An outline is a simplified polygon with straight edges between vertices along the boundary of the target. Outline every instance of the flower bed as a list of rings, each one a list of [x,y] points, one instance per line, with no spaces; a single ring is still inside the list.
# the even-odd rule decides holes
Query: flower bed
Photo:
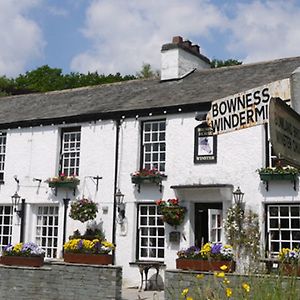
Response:
[[[78,200],[71,203],[71,208],[69,216],[74,220],[78,220],[83,223],[87,221],[95,219],[98,211],[97,204],[91,200],[89,200],[85,198]]]
[[[177,252],[178,258],[176,261],[176,267],[179,269],[191,270],[206,271],[214,271],[222,269],[221,267],[224,266],[224,272],[233,272],[235,269],[235,263],[233,260],[234,253],[231,245],[224,245],[221,243],[207,243],[201,248],[194,246],[188,248]]]
[[[184,220],[185,215],[186,211],[186,208],[179,205],[179,200],[177,199],[168,199],[167,201],[161,200],[156,201],[156,204],[159,206],[159,210],[162,215],[162,220],[172,226],[176,226],[181,224]]]
[[[2,253],[1,260],[1,264],[9,265],[13,265],[30,266],[39,267],[43,265],[45,251],[41,247],[34,243],[31,242],[27,243],[19,243],[15,245],[10,244],[4,247]]]

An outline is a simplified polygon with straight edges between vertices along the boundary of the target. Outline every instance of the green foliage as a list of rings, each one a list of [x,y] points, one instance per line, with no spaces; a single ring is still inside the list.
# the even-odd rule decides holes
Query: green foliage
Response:
[[[155,78],[159,77],[159,71],[153,71],[151,65],[148,63],[143,63],[142,68],[139,72],[136,73],[136,77],[142,79],[148,79]]]
[[[258,215],[249,210],[245,212],[242,209],[239,205],[235,205],[228,209],[226,218],[224,226],[225,226],[225,231],[228,243],[230,243],[235,248],[238,255],[248,256],[252,260],[258,260],[260,253],[260,244],[259,246],[260,236]]]
[[[25,74],[21,74],[14,79],[9,79],[4,76],[0,78],[0,96],[4,96],[11,95],[38,92],[44,92],[60,90],[90,86],[123,81],[132,80],[136,78],[134,75],[127,75],[123,76],[119,73],[106,75],[100,75],[96,72],[90,72],[86,74],[76,73],[72,72],[69,74],[63,74],[61,68],[52,68],[47,65],[44,65],[34,70],[26,72]]]
[[[242,63],[243,62],[233,59],[224,60],[216,59],[212,59],[211,62],[211,68],[216,68],[232,66],[237,65],[241,65]]]

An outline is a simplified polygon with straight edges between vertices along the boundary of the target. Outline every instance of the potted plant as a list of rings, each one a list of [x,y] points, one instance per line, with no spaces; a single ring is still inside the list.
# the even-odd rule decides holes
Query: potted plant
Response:
[[[47,179],[46,181],[49,185],[49,187],[54,188],[62,187],[67,188],[76,188],[78,184],[79,186],[80,181],[75,175],[69,176],[67,176],[63,173],[62,173],[58,176],[57,176]]]
[[[21,266],[40,267],[43,265],[45,252],[41,247],[36,244],[32,242],[26,243],[18,243],[14,245],[9,244],[3,248],[2,254],[0,262],[5,265],[17,265]]]
[[[69,216],[74,220],[78,220],[83,223],[87,221],[95,219],[98,211],[97,204],[91,200],[84,198],[82,198],[82,199],[74,201],[71,204],[71,208]]]
[[[108,254],[116,248],[112,243],[105,240],[97,239],[92,240],[82,239],[72,239],[64,244],[64,261],[66,262],[73,263],[90,264],[105,265],[112,264],[112,255]]]
[[[169,199],[166,201],[160,199],[160,200],[156,201],[156,203],[162,216],[162,220],[172,226],[175,226],[180,225],[183,221],[185,216],[186,210],[186,208],[179,205],[179,200],[177,199]]]
[[[287,275],[300,276],[300,249],[298,249],[282,248],[278,255],[278,258],[281,263],[281,265],[280,269],[284,275]]]
[[[233,259],[234,255],[232,245],[224,245],[221,243],[207,243],[200,248],[196,246],[192,246],[187,249],[184,249],[177,252],[176,267],[178,269],[188,270],[207,271],[220,271],[221,266],[224,272],[233,272],[235,269],[235,263]]]

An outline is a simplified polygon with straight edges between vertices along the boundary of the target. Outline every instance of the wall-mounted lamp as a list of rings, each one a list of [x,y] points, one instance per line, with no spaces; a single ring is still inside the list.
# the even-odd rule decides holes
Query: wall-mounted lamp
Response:
[[[20,205],[20,201],[21,197],[19,196],[17,192],[16,191],[12,197],[11,195],[12,204],[14,208],[14,212],[16,212],[19,217],[22,218],[24,214],[24,211],[23,206],[25,202],[25,199],[22,199],[21,208],[22,209],[19,209]]]
[[[243,204],[244,206],[243,200],[244,194],[240,189],[240,187],[239,187],[232,193],[233,195],[235,204],[241,208],[242,210],[243,208]]]
[[[118,190],[115,194],[115,199],[118,210],[118,221],[119,223],[123,223],[125,216],[125,207],[124,198],[124,194],[121,193],[120,189],[118,189]]]

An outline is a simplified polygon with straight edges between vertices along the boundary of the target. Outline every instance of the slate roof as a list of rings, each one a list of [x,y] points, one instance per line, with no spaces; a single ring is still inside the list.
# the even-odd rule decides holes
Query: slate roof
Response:
[[[41,94],[30,94],[0,98],[0,128],[24,125],[50,124],[60,120],[71,121],[82,119],[113,118],[122,114],[129,115],[141,114],[152,111],[162,114],[163,110],[171,111],[180,107],[183,111],[194,111],[208,106],[211,101],[218,99],[281,79],[288,78],[295,69],[300,66],[300,57],[294,57],[265,62],[213,69],[195,71],[183,79],[160,82],[156,80],[136,80],[76,89],[52,92]]]

